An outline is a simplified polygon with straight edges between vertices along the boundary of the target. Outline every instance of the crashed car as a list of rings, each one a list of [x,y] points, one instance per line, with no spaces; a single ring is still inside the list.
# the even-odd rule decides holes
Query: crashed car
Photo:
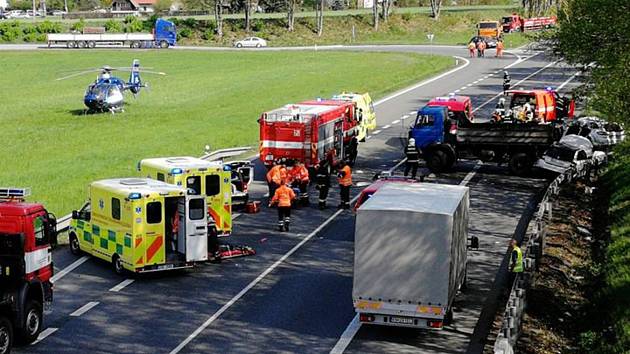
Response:
[[[625,133],[622,125],[614,122],[608,122],[597,117],[583,117],[578,119],[568,128],[567,133],[579,135],[587,138],[593,145],[594,149],[606,150],[612,146],[617,144],[623,141],[625,137]]]
[[[232,174],[231,176],[232,192],[232,205],[246,204],[249,200],[249,196],[248,192],[249,186],[253,180],[254,170],[253,164],[249,161],[233,161],[225,162],[225,165],[230,166]]]
[[[594,154],[593,151],[593,144],[586,138],[575,134],[566,135],[546,150],[542,158],[537,161],[535,166],[539,168],[559,173],[562,173],[574,166],[577,171],[582,171],[592,163],[601,164],[606,161],[598,161],[602,159],[601,153],[596,154],[597,161],[593,161]]]

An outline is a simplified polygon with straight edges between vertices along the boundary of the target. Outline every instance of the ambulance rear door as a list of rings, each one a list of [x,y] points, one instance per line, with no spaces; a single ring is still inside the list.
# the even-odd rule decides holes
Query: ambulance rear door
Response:
[[[208,259],[207,216],[206,212],[207,206],[205,197],[201,195],[190,196],[184,198],[180,198],[178,202],[178,211],[181,219],[185,220],[183,233],[184,235],[183,242],[179,242],[179,252],[185,254],[186,262],[206,261]],[[180,231],[182,226],[180,223]]]

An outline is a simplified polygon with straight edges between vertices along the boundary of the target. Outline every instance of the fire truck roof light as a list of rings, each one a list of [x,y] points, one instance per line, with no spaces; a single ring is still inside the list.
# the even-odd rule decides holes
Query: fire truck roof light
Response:
[[[141,199],[141,197],[142,197],[140,193],[131,193],[128,195],[128,199],[130,200],[134,200]]]
[[[24,198],[31,195],[31,191],[30,188],[18,188],[10,187],[8,188],[0,188],[0,199],[1,199]]]
[[[178,175],[183,173],[183,170],[180,168],[174,168],[172,169],[171,170],[171,175]]]

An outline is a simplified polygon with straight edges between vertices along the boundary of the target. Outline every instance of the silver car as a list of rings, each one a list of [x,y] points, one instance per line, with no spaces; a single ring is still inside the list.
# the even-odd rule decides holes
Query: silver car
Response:
[[[577,171],[581,171],[592,163],[593,153],[593,145],[587,138],[572,134],[564,136],[559,142],[553,144],[550,148],[546,150],[542,158],[537,161],[535,165],[536,167],[551,171],[558,173],[562,173],[574,166]],[[598,153],[597,159],[601,158]]]
[[[618,123],[608,122],[597,117],[583,117],[576,120],[568,129],[568,134],[576,134],[585,137],[590,141],[591,141],[595,149],[602,150],[606,150],[612,146],[619,143],[625,139],[625,133],[622,125]]]
[[[258,48],[263,47],[267,47],[267,43],[264,39],[257,37],[248,37],[242,40],[241,40],[234,43],[234,46],[238,48],[247,47],[253,47]]]

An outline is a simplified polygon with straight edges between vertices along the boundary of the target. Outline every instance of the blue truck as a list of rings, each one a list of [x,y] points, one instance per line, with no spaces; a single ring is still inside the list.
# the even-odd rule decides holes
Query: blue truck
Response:
[[[525,174],[550,145],[562,136],[562,126],[555,124],[523,123],[473,123],[469,121],[457,118],[456,112],[449,112],[449,108],[445,106],[425,106],[418,111],[416,119],[409,132],[409,137],[415,139],[415,143],[427,165],[434,172],[441,172],[450,169],[459,158],[470,158],[501,163],[507,162],[511,173],[518,175]]]
[[[97,45],[126,45],[132,48],[152,48],[157,47],[165,49],[176,44],[176,28],[174,23],[163,19],[157,19],[152,33],[105,33],[104,29],[99,33],[59,33],[52,33],[47,35],[48,47],[61,44],[69,48],[93,48]]]

